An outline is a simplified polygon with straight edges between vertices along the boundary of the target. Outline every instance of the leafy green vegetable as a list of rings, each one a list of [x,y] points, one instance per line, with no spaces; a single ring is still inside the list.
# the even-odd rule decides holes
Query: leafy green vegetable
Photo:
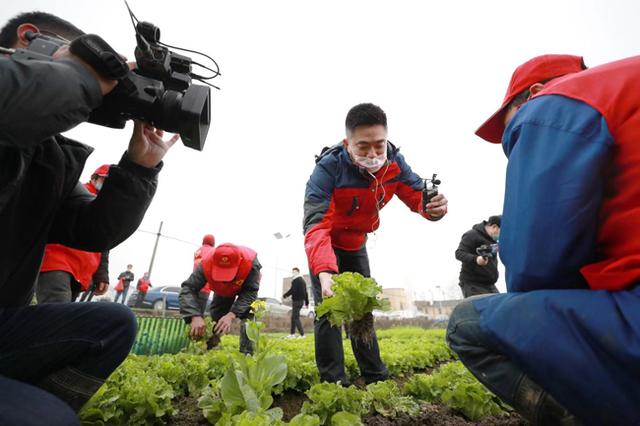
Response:
[[[358,389],[354,386],[350,386],[346,389],[339,384],[333,383],[321,383],[311,387],[306,393],[310,401],[304,401],[302,409],[302,413],[311,415],[315,414],[319,417],[321,424],[327,424],[334,414],[343,411],[356,415],[358,419],[363,415],[370,411],[371,401],[369,395],[364,391]]]
[[[418,414],[420,410],[419,405],[410,397],[402,396],[397,384],[392,380],[369,384],[366,388],[372,399],[372,404],[375,411],[386,417],[396,418],[399,413],[405,413],[409,415],[414,416]]]
[[[462,412],[470,420],[477,421],[487,416],[504,414],[508,409],[500,400],[480,383],[464,366],[461,362],[452,362],[443,366],[436,372],[430,375],[421,374],[413,376],[405,385],[404,393],[425,401],[434,402],[439,401]]]

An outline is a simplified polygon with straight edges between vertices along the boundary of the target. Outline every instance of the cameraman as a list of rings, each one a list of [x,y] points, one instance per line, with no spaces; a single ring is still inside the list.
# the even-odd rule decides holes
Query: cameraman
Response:
[[[497,256],[493,255],[489,256],[478,255],[477,249],[481,246],[495,244],[498,239],[500,232],[500,228],[501,216],[492,216],[486,221],[474,225],[472,229],[463,234],[461,241],[455,253],[456,259],[462,263],[459,279],[459,284],[465,298],[475,295],[493,293],[499,293],[495,285],[499,275],[497,264]]]
[[[0,425],[77,424],[78,420],[71,410],[78,411],[127,355],[134,340],[136,331],[135,318],[127,308],[114,304],[48,304],[28,307],[46,243],[56,243],[87,251],[100,252],[113,248],[133,233],[140,223],[155,192],[162,158],[178,137],[163,142],[161,131],[143,123],[136,123],[129,146],[119,163],[110,168],[109,178],[96,198],[88,193],[78,181],[86,160],[92,149],[59,134],[87,120],[90,112],[117,83],[102,76],[62,46],[55,54],[54,61],[18,60],[4,56],[0,58],[0,231],[3,240],[0,246],[0,388],[4,391],[0,403]],[[34,12],[19,15],[8,22],[0,31],[0,47],[24,48],[29,45],[27,32],[45,34],[71,40],[83,32],[68,22],[47,13]]]

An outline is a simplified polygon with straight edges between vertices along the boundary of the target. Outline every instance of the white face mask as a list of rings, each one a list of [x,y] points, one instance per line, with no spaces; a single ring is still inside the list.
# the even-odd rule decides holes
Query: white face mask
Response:
[[[387,159],[386,150],[383,154],[373,157],[363,156],[359,156],[352,153],[352,157],[354,162],[359,166],[365,169],[371,173],[375,173],[383,167]]]
[[[101,191],[103,184],[102,182],[98,181],[94,183],[94,186],[98,192]]]

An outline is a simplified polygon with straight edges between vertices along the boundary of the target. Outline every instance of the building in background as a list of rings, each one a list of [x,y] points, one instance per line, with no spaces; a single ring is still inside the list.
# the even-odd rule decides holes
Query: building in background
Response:
[[[416,301],[415,304],[418,310],[419,311],[427,315],[428,318],[437,320],[442,319],[448,319],[453,310],[462,299],[455,299],[453,300],[446,300]]]
[[[407,290],[403,288],[383,288],[381,298],[389,300],[390,304],[390,310],[395,311],[414,311],[416,308],[412,298]]]

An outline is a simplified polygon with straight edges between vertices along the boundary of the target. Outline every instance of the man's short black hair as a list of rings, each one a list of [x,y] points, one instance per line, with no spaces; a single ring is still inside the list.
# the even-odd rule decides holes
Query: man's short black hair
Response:
[[[354,131],[356,127],[363,126],[382,125],[387,129],[387,118],[385,112],[378,106],[371,103],[361,103],[351,108],[348,113],[346,119],[345,124],[347,132],[350,133]]]
[[[17,29],[21,24],[30,23],[36,26],[42,31],[50,32],[70,40],[74,39],[85,33],[70,22],[51,14],[44,12],[35,11],[20,14],[8,21],[0,31],[0,46],[7,47],[13,47],[17,42]]]
[[[295,267],[293,267],[292,270],[295,271],[300,272],[299,268]]]
[[[489,225],[497,225],[499,228],[501,225],[501,215],[493,215],[495,216],[490,216],[486,223]]]

